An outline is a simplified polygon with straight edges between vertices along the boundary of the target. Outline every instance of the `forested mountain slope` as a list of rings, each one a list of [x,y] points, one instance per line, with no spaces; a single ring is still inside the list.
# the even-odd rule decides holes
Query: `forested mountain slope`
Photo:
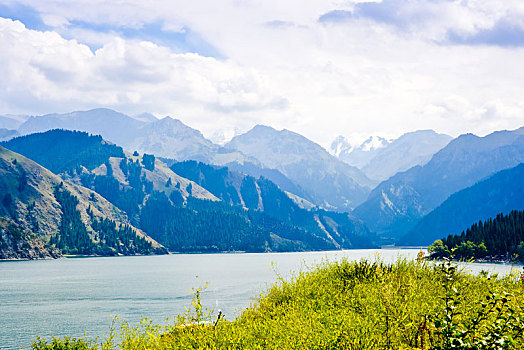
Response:
[[[319,209],[305,210],[296,203],[283,191],[272,182],[262,177],[258,178],[241,174],[224,167],[213,166],[193,161],[187,161],[173,164],[171,168],[176,172],[199,183],[225,202],[231,205],[239,205],[248,209],[262,212],[289,225],[305,228],[319,236],[330,240],[335,247],[350,248],[358,246],[370,246],[370,240],[375,238],[361,221],[356,219],[345,213],[340,214]]]
[[[257,179],[234,172],[196,162],[176,163],[169,168],[153,155],[135,153],[131,155],[95,136],[62,130],[30,135],[9,141],[6,146],[12,145],[59,171],[63,178],[94,190],[127,214],[134,225],[140,228],[173,251],[219,251],[230,250],[263,251],[327,249],[374,246],[374,237],[364,225],[348,216],[320,211],[312,213],[298,207],[288,196],[269,180]],[[55,167],[52,155],[43,158],[37,150],[51,140],[56,144],[54,151],[58,157],[72,154],[68,167]],[[270,199],[281,206],[267,204]],[[189,169],[198,164],[198,172]],[[93,167],[97,161],[100,165]]]
[[[21,226],[39,237],[47,244],[54,246],[64,253],[75,254],[95,254],[100,255],[165,253],[166,251],[162,246],[131,225],[126,214],[115,207],[101,196],[86,188],[65,181],[33,161],[0,146],[0,216]]]
[[[450,234],[454,234],[463,231],[473,223],[493,217],[500,213],[506,214],[514,210],[524,210],[524,162],[516,167],[498,172],[490,177],[452,195],[438,207],[422,218],[408,234],[402,239],[402,243],[409,245],[428,245],[440,237]]]

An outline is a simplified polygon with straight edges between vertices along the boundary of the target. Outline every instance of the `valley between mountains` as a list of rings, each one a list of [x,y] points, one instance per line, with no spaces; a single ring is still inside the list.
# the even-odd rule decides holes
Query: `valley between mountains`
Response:
[[[0,116],[0,223],[0,259],[57,258],[66,255],[117,255],[166,254],[170,252],[267,252],[372,248],[387,244],[427,246],[449,234],[458,234],[476,222],[524,208],[524,176],[522,170],[524,159],[524,129],[498,131],[483,137],[467,134],[454,138],[429,130],[413,131],[393,140],[373,136],[358,145],[341,136],[336,138],[329,151],[300,134],[259,125],[225,143],[216,144],[179,120],[168,117],[160,119],[148,114],[133,117],[108,109],[37,116]]]

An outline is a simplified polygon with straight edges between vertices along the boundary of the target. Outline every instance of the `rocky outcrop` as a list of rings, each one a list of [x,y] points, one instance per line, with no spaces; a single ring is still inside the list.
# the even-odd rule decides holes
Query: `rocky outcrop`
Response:
[[[6,218],[0,218],[0,259],[11,260],[15,260],[26,259],[30,260],[39,259],[54,259],[62,257],[62,256],[58,250],[54,248],[48,248],[40,237],[11,220]]]

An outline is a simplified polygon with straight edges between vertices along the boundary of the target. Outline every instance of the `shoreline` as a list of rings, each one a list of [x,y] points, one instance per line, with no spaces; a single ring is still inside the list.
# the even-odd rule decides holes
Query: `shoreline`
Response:
[[[361,248],[345,249],[323,250],[292,251],[262,251],[258,252],[254,251],[219,251],[217,252],[199,251],[182,252],[178,251],[171,251],[165,254],[145,254],[123,255],[63,255],[57,258],[49,258],[27,259],[29,258],[21,259],[0,259],[0,262],[21,261],[36,261],[49,260],[72,259],[104,258],[131,257],[177,255],[218,255],[223,254],[227,255],[248,254],[291,254],[331,252],[340,252],[356,250],[364,250],[377,251],[384,250],[388,251],[395,250],[418,250],[426,248],[407,246],[402,247],[398,246],[397,247]]]
[[[518,261],[506,258],[499,258],[492,257],[488,258],[477,258],[479,259],[474,258],[470,260],[458,259],[450,259],[454,262],[469,262],[483,264],[490,264],[488,263],[495,264],[500,264],[513,265],[524,266],[524,261]],[[441,257],[435,257],[427,256],[426,258],[427,260],[436,261],[442,261],[445,260]]]

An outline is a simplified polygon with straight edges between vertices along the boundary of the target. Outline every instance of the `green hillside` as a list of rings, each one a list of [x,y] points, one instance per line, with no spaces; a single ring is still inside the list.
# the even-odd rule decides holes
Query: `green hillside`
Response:
[[[24,155],[29,154],[31,159],[56,174],[78,168],[82,166],[90,170],[108,161],[110,157],[123,157],[124,155],[122,148],[104,141],[100,136],[94,136],[84,132],[55,129],[44,133],[38,133],[14,138],[6,142],[1,143],[1,145],[13,151]]]
[[[48,246],[59,248],[63,254],[89,254],[102,255],[167,253],[164,248],[141,231],[131,225],[127,215],[101,196],[84,187],[65,181],[41,166],[19,154],[15,153],[0,146],[0,217],[13,222],[19,227],[23,227],[29,236],[36,236]],[[111,223],[112,227],[99,225],[99,221]],[[114,240],[106,239],[109,235]]]

